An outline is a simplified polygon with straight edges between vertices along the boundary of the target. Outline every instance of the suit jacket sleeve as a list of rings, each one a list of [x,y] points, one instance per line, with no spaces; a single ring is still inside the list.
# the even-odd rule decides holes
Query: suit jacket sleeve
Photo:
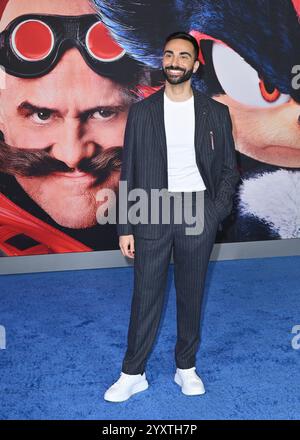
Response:
[[[225,108],[224,117],[222,129],[223,127],[224,156],[221,177],[215,200],[216,211],[220,221],[229,215],[232,209],[233,202],[233,198],[239,178],[239,174],[237,167],[235,145],[232,133],[232,123],[228,107],[226,105]]]
[[[130,206],[130,202],[128,202],[128,192],[134,188],[134,157],[136,137],[135,134],[136,130],[135,127],[136,123],[135,118],[135,104],[133,104],[130,109],[128,115],[125,131],[122,158],[122,164],[120,178],[120,183],[127,183],[127,191],[126,195],[127,199],[127,203],[123,199],[123,203],[119,203],[119,208],[117,224],[117,231],[118,235],[128,235],[133,234],[133,230],[131,225],[128,220],[128,211]],[[125,223],[120,223],[120,217],[126,219]]]

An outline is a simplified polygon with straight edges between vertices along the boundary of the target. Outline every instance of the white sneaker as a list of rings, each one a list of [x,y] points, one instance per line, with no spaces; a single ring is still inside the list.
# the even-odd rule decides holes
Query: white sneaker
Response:
[[[104,399],[111,402],[120,402],[124,401],[128,399],[133,395],[139,392],[146,390],[148,387],[148,381],[146,380],[145,371],[142,376],[141,374],[131,375],[121,372],[120,378],[106,391],[104,395]]]
[[[176,373],[174,379],[175,383],[179,385],[183,394],[188,395],[200,395],[205,393],[204,385],[202,381],[195,371],[197,367],[193,367],[189,369],[181,369],[177,368]]]

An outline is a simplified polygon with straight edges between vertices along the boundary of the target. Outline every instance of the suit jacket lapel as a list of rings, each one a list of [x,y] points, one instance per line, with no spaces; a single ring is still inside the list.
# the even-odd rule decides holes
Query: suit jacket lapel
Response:
[[[201,154],[201,147],[203,144],[203,136],[205,131],[205,127],[208,114],[208,106],[205,98],[203,95],[193,88],[194,95],[195,115],[195,148],[196,156],[197,158],[197,153]]]
[[[157,99],[153,103],[151,107],[152,113],[154,130],[154,134],[156,135],[159,148],[162,154],[163,159],[167,166],[167,149],[166,138],[164,118],[164,93],[165,87],[163,87],[156,93]]]

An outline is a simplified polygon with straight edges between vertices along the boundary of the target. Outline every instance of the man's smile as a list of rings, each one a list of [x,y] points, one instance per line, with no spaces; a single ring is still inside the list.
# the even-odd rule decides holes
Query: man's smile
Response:
[[[178,76],[182,74],[184,72],[177,70],[168,70],[168,74],[169,73],[174,76]]]

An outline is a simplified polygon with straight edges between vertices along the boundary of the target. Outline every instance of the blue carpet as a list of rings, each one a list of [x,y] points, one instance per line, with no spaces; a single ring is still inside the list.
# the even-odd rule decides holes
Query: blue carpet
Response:
[[[118,378],[125,350],[133,281],[132,268],[89,270],[0,276],[0,324],[6,327],[7,348],[0,351],[0,385],[1,395],[0,418],[5,419],[177,419],[300,419],[300,383],[299,379],[300,351],[292,348],[292,327],[300,323],[300,257],[277,258],[210,262],[202,325],[202,340],[197,358],[197,368],[206,386],[206,395],[185,397],[173,380],[175,368],[174,349],[176,338],[176,308],[172,265],[170,269],[165,309],[157,340],[147,364],[147,374],[150,385],[149,389],[120,404],[108,403],[103,400],[104,390]]]

